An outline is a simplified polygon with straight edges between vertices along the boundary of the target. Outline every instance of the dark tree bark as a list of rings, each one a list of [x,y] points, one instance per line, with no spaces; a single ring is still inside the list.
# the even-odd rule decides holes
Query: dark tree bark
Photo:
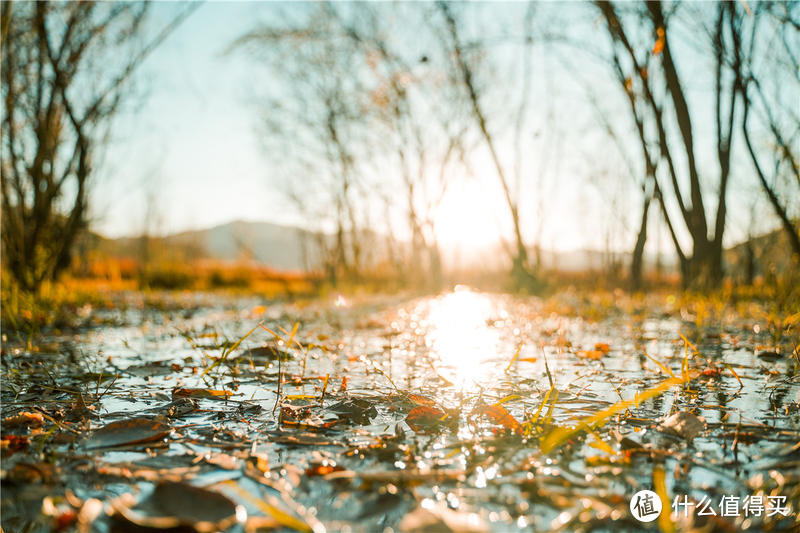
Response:
[[[125,95],[125,83],[143,60],[194,7],[174,20],[151,42],[120,62],[102,72],[100,79],[86,78],[92,68],[110,61],[109,41],[119,45],[135,43],[147,9],[147,4],[97,4],[92,2],[60,4],[19,2],[4,5],[2,11],[2,93],[3,99],[2,154],[2,239],[5,265],[23,290],[36,293],[44,281],[55,279],[70,264],[74,245],[79,234],[85,228],[93,158],[101,142],[103,130],[113,117]]]

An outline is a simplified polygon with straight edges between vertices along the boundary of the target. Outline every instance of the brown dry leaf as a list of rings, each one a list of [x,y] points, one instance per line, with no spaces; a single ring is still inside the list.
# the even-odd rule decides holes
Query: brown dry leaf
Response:
[[[13,451],[17,451],[22,450],[28,447],[30,440],[26,437],[22,436],[10,435],[3,435],[0,441],[0,449]]]
[[[702,433],[705,429],[705,419],[690,413],[681,411],[674,413],[665,419],[658,427],[663,431],[670,432],[683,438],[690,442],[698,435]]]
[[[126,445],[142,444],[162,440],[170,434],[171,427],[158,420],[141,417],[137,417],[108,424],[95,431],[86,442],[86,448],[102,448]]]
[[[309,467],[305,472],[306,476],[312,477],[315,476],[324,476],[330,474],[334,472],[344,471],[345,468],[339,465],[329,462],[325,462],[322,464],[320,464]]]
[[[596,343],[594,349],[598,351],[600,351],[604,354],[608,354],[610,351],[610,347],[608,343]]]
[[[410,411],[406,418],[406,423],[415,431],[429,429],[441,423],[446,416],[447,416],[445,412],[438,408],[425,405],[420,405]]]
[[[413,393],[406,393],[407,398],[417,406],[435,406],[435,401],[422,395],[417,394]]]
[[[500,425],[509,430],[518,433],[521,431],[521,426],[517,420],[502,405],[493,405],[480,407],[479,412],[491,420],[495,424]]]
[[[235,394],[231,391],[193,388],[178,388],[172,391],[173,398],[178,398],[182,397],[195,398],[218,399],[226,399]]]
[[[238,522],[236,504],[224,495],[209,490],[178,482],[167,481],[158,483],[150,497],[133,507],[128,500],[121,499],[111,504],[118,516],[118,519],[143,528],[164,529],[178,528],[182,526],[188,526],[197,532],[208,532],[225,530]]]
[[[12,428],[20,426],[33,427],[38,427],[43,425],[43,414],[36,412],[21,412],[5,418],[2,423],[4,429]]]

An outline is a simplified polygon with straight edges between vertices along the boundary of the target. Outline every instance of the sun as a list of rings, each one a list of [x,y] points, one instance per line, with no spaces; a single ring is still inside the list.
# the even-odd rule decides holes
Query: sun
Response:
[[[463,182],[448,189],[436,213],[434,220],[435,234],[438,241],[443,247],[463,251],[473,251],[486,247],[499,241],[500,233],[498,221],[502,218],[498,213],[503,213],[502,205],[497,206],[493,198],[488,197],[481,184],[474,180],[464,180]]]

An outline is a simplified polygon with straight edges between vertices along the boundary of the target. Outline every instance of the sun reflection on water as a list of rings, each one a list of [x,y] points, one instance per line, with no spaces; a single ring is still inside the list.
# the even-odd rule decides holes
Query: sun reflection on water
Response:
[[[490,327],[491,320],[497,311],[489,297],[458,285],[452,293],[447,294],[432,302],[426,322],[428,327],[426,343],[431,350],[437,372],[443,377],[462,389],[469,388],[484,383],[488,377],[484,363],[496,357],[499,335],[497,329]]]

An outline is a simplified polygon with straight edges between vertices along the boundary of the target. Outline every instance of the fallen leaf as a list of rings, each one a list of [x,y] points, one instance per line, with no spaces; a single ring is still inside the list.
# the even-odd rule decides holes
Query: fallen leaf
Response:
[[[143,528],[162,529],[170,529],[188,526],[199,533],[225,530],[241,520],[246,520],[244,508],[238,509],[234,502],[222,494],[180,482],[165,481],[157,484],[151,495],[133,507],[129,499],[121,499],[111,503],[117,519]]]
[[[38,427],[43,425],[43,414],[36,412],[21,412],[5,418],[2,422],[3,428],[6,429],[20,426],[33,427]]]
[[[224,399],[226,399],[235,394],[231,391],[193,388],[178,388],[173,390],[172,394],[173,398],[178,398],[182,397],[189,398]]]
[[[369,424],[372,418],[377,416],[377,410],[371,402],[362,398],[351,398],[335,404],[329,407],[328,410],[336,414],[339,418],[348,420],[360,424]]]
[[[111,423],[104,426],[93,433],[86,442],[86,448],[102,448],[126,445],[142,444],[162,440],[170,434],[171,427],[159,421],[150,418],[138,417]]]
[[[29,439],[23,436],[9,435],[4,435],[0,441],[0,448],[4,450],[17,451],[23,450],[28,447],[29,443]]]
[[[500,425],[511,431],[518,433],[521,431],[521,426],[511,413],[501,405],[494,405],[479,407],[479,412],[491,420],[495,424]]]
[[[674,413],[665,419],[658,427],[662,430],[679,436],[690,442],[698,435],[705,430],[705,419],[687,412],[682,411]]]
[[[600,350],[579,350],[575,352],[577,356],[582,358],[596,360],[602,359],[604,353]]]
[[[306,476],[312,477],[315,476],[322,476],[330,474],[334,472],[344,471],[346,469],[341,466],[329,461],[322,462],[323,463],[309,467],[305,472]]]
[[[603,353],[603,354],[607,354],[610,352],[610,348],[609,344],[605,343],[596,343],[594,349]]]
[[[415,431],[428,429],[441,423],[446,416],[447,416],[445,412],[438,408],[425,405],[421,405],[416,407],[409,412],[406,418],[406,423]]]
[[[406,393],[407,398],[416,405],[420,406],[422,405],[433,406],[435,405],[435,401],[422,395],[417,394],[413,393]]]

